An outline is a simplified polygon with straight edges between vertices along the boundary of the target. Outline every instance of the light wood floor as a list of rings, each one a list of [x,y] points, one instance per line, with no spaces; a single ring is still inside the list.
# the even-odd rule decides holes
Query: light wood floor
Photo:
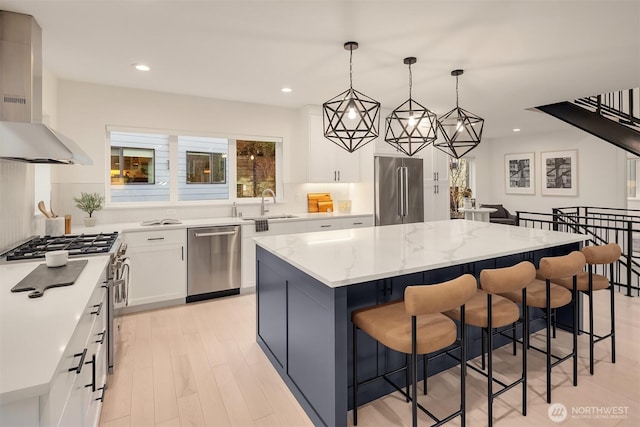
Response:
[[[312,424],[255,342],[255,294],[248,294],[129,315],[123,318],[119,363],[106,394],[101,417],[100,427],[193,426],[308,426]],[[553,401],[564,404],[570,416],[560,424],[551,421],[547,414],[544,354],[529,351],[529,380],[528,415],[524,418],[520,412],[520,386],[504,394],[494,403],[495,426],[577,426],[590,425],[606,427],[640,425],[640,298],[629,298],[616,293],[617,327],[617,364],[610,363],[610,346],[606,341],[596,346],[596,371],[594,377],[588,374],[588,342],[585,336],[580,337],[579,387],[571,386],[571,361],[566,362],[553,369]],[[395,393],[360,407],[358,426],[392,426],[411,425],[410,406]],[[459,403],[459,369],[454,368],[429,380],[429,397],[421,397],[420,401],[439,416],[452,412]],[[487,426],[486,379],[470,371],[467,380],[467,426]],[[513,357],[507,348],[495,352],[494,370],[514,379],[519,371],[519,357]],[[608,324],[608,296],[597,294],[596,303],[596,332],[603,332]],[[553,344],[555,353],[571,347],[570,334],[560,332]],[[585,411],[609,411],[614,406],[627,414],[613,418],[600,415],[586,415]],[[540,333],[534,340],[543,345],[544,335]],[[420,413],[422,425],[427,425],[428,418]],[[571,415],[572,411],[582,411],[583,416]],[[457,419],[447,425],[460,426]],[[349,413],[349,426],[353,416]]]

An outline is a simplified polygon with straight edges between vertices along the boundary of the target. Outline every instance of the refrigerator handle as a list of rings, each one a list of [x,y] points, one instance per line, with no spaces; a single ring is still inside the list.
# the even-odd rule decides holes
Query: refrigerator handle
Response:
[[[403,189],[404,193],[403,200],[403,216],[408,216],[408,211],[409,191],[408,168],[409,167],[404,166],[403,168],[402,166],[403,180]]]
[[[404,214],[404,194],[405,196],[404,189],[405,186],[404,183],[403,167],[398,167],[396,170],[398,190],[398,215],[403,218]]]

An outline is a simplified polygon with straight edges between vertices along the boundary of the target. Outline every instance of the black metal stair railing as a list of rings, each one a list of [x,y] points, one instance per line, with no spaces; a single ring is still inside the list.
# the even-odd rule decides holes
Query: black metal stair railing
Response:
[[[601,115],[608,116],[622,124],[628,125],[636,128],[640,128],[640,89],[636,88],[622,91],[608,93],[600,95],[581,98],[574,101],[576,104],[589,109]]]
[[[600,245],[612,242],[619,244],[622,249],[622,255],[614,267],[614,276],[610,278],[620,291],[624,287],[627,296],[632,296],[632,290],[636,295],[640,295],[640,210],[593,207],[577,206],[579,207],[554,208],[551,213],[516,211],[516,224],[523,227],[536,228],[583,234],[588,236],[587,245]],[[597,266],[597,273],[609,277],[609,269],[604,266]]]

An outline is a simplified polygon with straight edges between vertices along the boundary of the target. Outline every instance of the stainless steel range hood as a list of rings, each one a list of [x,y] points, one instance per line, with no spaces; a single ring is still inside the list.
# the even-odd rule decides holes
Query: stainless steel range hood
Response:
[[[0,158],[35,163],[78,164],[92,164],[91,159],[70,139],[42,123],[42,63],[41,30],[33,16],[0,10],[0,95]]]

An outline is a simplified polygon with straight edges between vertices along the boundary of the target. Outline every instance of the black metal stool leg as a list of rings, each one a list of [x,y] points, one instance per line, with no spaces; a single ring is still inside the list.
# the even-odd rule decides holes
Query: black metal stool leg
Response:
[[[488,352],[488,364],[487,368],[488,380],[487,388],[488,402],[488,426],[493,427],[493,403],[494,397],[493,393],[492,356],[493,345],[492,316],[492,295],[487,293],[487,330]]]
[[[594,324],[593,301],[593,296],[592,285],[590,282],[589,288],[590,288],[587,294],[589,301],[589,341],[590,351],[589,353],[590,357],[590,375],[594,375]]]
[[[357,328],[354,323],[353,328],[353,346],[352,350],[353,362],[353,390],[352,388],[353,396],[353,425],[357,427],[357,393],[358,389],[357,374]]]
[[[522,411],[523,417],[527,415],[527,349],[529,346],[528,338],[529,340],[529,322],[528,309],[526,303],[526,289],[527,288],[523,289],[522,304],[524,308],[523,330],[522,353],[522,371],[523,383],[522,398],[523,406]]]
[[[412,423],[413,427],[417,427],[417,338],[416,333],[417,325],[416,316],[412,316],[412,346],[411,363],[412,391],[411,389],[412,397]]]
[[[517,344],[516,340],[517,336],[517,329],[516,331],[517,326],[517,322],[514,322],[512,326],[513,326],[512,335],[513,356],[517,355]]]
[[[411,381],[409,368],[410,364],[410,355],[406,354],[405,357],[405,371],[406,391],[406,402],[408,403],[410,399],[409,400],[410,386],[410,379]]]
[[[545,309],[546,313],[546,365],[547,395],[547,403],[551,403],[551,319],[550,296],[550,281],[548,278],[546,281],[546,305]]]
[[[610,305],[611,321],[610,319],[611,325],[611,343],[612,363],[615,363],[615,311],[614,290],[614,286],[611,278],[609,286],[610,288]],[[610,266],[610,277],[613,278],[614,268],[612,263]]]
[[[423,362],[423,370],[424,374],[423,381],[423,394],[427,396],[428,390],[428,355],[426,354],[422,357],[424,357]]]
[[[577,276],[573,276],[573,331],[573,385],[576,386],[578,385],[578,332],[579,326],[578,311],[578,301],[577,280]],[[593,330],[590,331],[593,333]]]
[[[481,369],[485,371],[485,364],[486,366],[485,359],[485,354],[486,350],[485,345],[485,329],[481,327]]]

